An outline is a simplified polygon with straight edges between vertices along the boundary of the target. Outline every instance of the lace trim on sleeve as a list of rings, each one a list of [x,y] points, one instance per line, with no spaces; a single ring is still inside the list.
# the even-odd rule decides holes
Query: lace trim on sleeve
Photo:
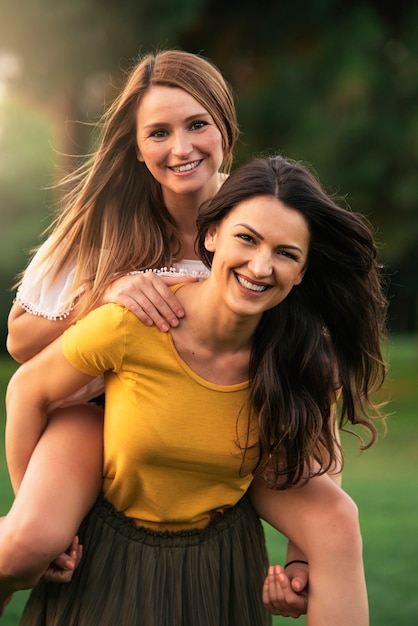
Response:
[[[49,320],[57,321],[58,320],[63,320],[69,316],[74,307],[72,304],[67,310],[57,313],[51,312],[49,313],[44,310],[39,309],[31,303],[24,300],[20,295],[20,289],[19,289],[13,302],[18,304],[28,313],[32,315],[43,317]]]
[[[24,274],[21,284],[18,289],[15,300],[25,311],[33,315],[41,316],[50,320],[61,320],[67,318],[74,307],[74,298],[70,298],[70,293],[75,273],[75,265],[69,264],[53,282],[52,279],[54,262],[59,256],[59,249],[55,253],[54,258],[48,258],[48,262],[41,260],[47,251],[51,241],[47,240],[39,249],[29,264]]]

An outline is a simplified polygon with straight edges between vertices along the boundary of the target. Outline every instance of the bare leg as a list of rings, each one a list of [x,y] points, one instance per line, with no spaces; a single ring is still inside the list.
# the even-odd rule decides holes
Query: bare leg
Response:
[[[311,479],[307,485],[301,488],[284,491],[269,490],[262,481],[256,479],[251,489],[253,502],[257,511],[263,518],[297,545],[303,552],[309,562],[309,596],[306,626],[369,626],[368,603],[362,556],[362,542],[356,506],[349,496],[326,475]]]
[[[93,504],[99,492],[102,480],[103,412],[93,403],[57,409],[52,416],[34,451],[11,509],[0,525],[0,603],[15,590],[33,586],[47,568],[50,562],[67,549],[77,532],[81,521]]]

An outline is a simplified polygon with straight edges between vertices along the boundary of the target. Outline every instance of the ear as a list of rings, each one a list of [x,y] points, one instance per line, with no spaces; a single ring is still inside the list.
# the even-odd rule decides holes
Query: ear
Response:
[[[215,252],[217,236],[217,225],[214,225],[209,228],[206,234],[205,239],[205,248],[210,252]]]
[[[144,162],[144,160],[138,147],[137,145],[136,148],[137,160],[140,162]]]

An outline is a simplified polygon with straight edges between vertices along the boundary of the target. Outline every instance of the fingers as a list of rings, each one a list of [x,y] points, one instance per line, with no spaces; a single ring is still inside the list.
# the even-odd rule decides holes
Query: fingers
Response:
[[[184,315],[184,310],[174,293],[170,290],[168,286],[182,282],[194,282],[198,279],[192,277],[176,276],[162,276],[152,272],[146,272],[141,274],[129,275],[117,279],[106,291],[103,298],[103,302],[113,302],[124,306],[134,313],[143,323],[150,326],[154,324],[163,332],[168,331],[170,327],[178,327],[179,321]]]
[[[79,543],[79,539],[77,535],[73,541],[68,551],[68,555],[72,560],[74,565],[73,570],[77,567],[81,560],[83,552],[83,546]]]
[[[81,559],[82,555],[82,547],[79,543],[79,539],[77,535],[73,540],[71,545],[66,552],[58,556],[53,562],[54,567],[58,570],[74,570],[78,565]]]
[[[61,570],[73,570],[75,566],[74,559],[67,554],[68,553],[63,553],[56,558],[51,564],[48,568],[53,568],[58,571]]]
[[[298,568],[293,578],[291,578],[291,586],[293,590],[297,593],[301,592],[307,588],[309,576],[307,568]],[[286,570],[287,572],[287,567]]]
[[[268,572],[262,591],[262,599],[266,609],[272,614],[287,617],[297,618],[306,613],[307,607],[307,598],[306,594],[297,593],[293,590],[289,579],[281,566],[270,566]]]
[[[79,543],[78,537],[75,537],[70,547],[67,552],[60,555],[52,562],[42,576],[42,580],[45,582],[53,582],[66,583],[71,581],[73,576],[74,571],[80,562],[82,557],[82,547]]]
[[[41,579],[44,582],[63,583],[67,583],[71,581],[73,576],[74,570],[64,570],[55,568],[55,564],[51,564],[48,568],[43,575]]]
[[[130,294],[131,300],[127,307],[142,321],[150,327],[153,323],[162,331],[167,332],[170,326],[174,327],[178,326],[180,320],[184,315],[184,311],[177,298],[159,276],[150,273],[142,276],[148,277],[148,284],[144,281],[140,284],[135,284],[135,292]]]

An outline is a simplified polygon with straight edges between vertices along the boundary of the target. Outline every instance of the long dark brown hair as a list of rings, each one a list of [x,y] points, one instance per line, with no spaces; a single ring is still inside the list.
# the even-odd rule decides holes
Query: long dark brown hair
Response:
[[[251,197],[263,195],[273,196],[306,218],[310,233],[310,244],[306,271],[302,282],[294,288],[283,302],[264,313],[254,335],[249,370],[249,407],[258,416],[260,451],[256,473],[264,473],[273,487],[285,488],[341,465],[341,451],[335,433],[335,410],[337,390],[341,390],[341,408],[340,425],[359,424],[370,434],[369,441],[362,446],[367,448],[376,440],[377,432],[374,420],[382,417],[378,405],[372,402],[371,396],[383,383],[386,370],[381,344],[384,335],[387,303],[372,228],[364,217],[338,205],[322,188],[315,176],[303,164],[279,157],[256,159],[234,171],[215,197],[202,207],[198,219],[197,247],[203,260],[210,267],[213,256],[204,246],[205,234],[210,226],[219,222],[239,203]]]

